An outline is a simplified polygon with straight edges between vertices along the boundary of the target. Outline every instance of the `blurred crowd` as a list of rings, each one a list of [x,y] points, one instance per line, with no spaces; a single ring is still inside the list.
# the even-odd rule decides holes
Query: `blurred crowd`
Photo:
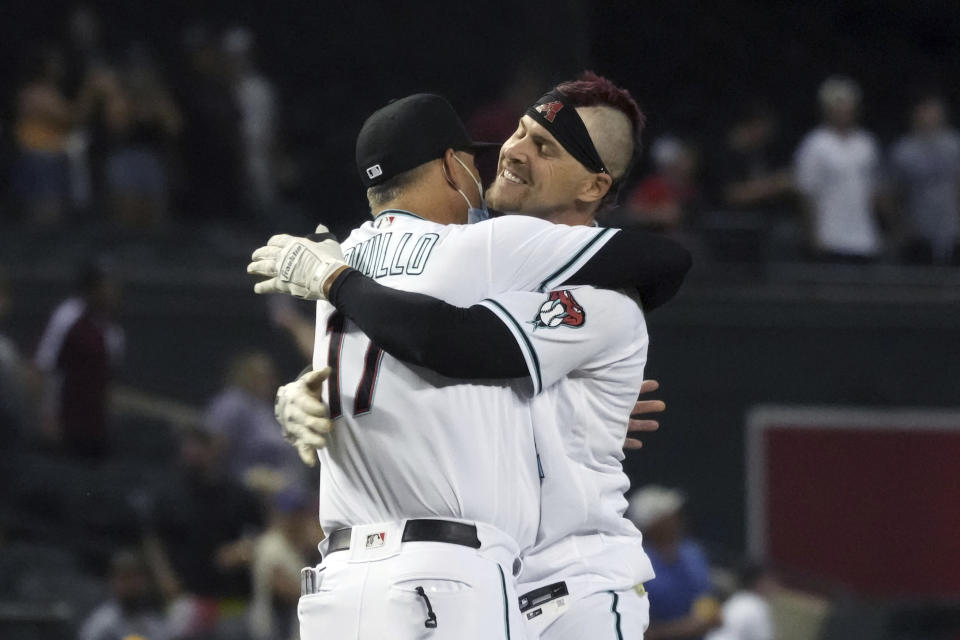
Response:
[[[324,538],[317,519],[317,476],[285,441],[273,413],[273,397],[279,380],[274,361],[260,350],[240,353],[227,364],[222,386],[199,412],[174,411],[161,401],[124,403],[119,381],[125,340],[119,312],[123,299],[122,281],[112,260],[98,255],[79,267],[74,292],[53,308],[32,357],[0,333],[0,441],[5,451],[0,476],[10,494],[0,510],[0,600],[68,603],[70,609],[62,621],[41,616],[34,627],[45,637],[105,640],[135,636],[153,640],[294,640],[298,634],[296,608],[300,593],[299,570],[317,561],[317,543]],[[651,593],[651,625],[646,637],[653,639],[773,640],[783,626],[784,592],[769,568],[726,558],[720,571],[687,529],[684,516],[685,496],[678,490],[645,485],[632,493],[627,514],[643,532],[645,547],[658,577],[637,589]],[[311,319],[295,307],[272,301],[271,321],[284,331],[303,360],[309,359],[314,339]],[[8,282],[0,277],[0,318],[14,302]],[[801,622],[808,626],[820,624],[824,608],[815,608]]]
[[[918,92],[906,119],[910,128],[886,150],[859,122],[864,106],[860,86],[851,78],[835,75],[824,80],[815,98],[823,121],[799,140],[786,139],[779,110],[770,101],[758,98],[746,100],[740,114],[717,143],[706,147],[693,135],[657,134],[649,142],[648,160],[642,158],[619,206],[605,221],[612,226],[637,225],[672,234],[682,234],[702,258],[729,261],[793,259],[835,263],[901,262],[905,264],[960,265],[960,137],[949,121],[950,105],[935,91]],[[538,94],[525,68],[506,89],[503,96],[474,114],[469,124],[478,139],[503,139],[515,129],[516,115]]]
[[[23,59],[18,83],[1,126],[3,147],[5,196],[0,207],[0,223],[15,221],[34,227],[49,227],[92,219],[105,219],[123,227],[156,228],[175,216],[188,221],[200,219],[254,220],[275,203],[277,185],[277,96],[274,84],[259,71],[254,61],[255,42],[252,31],[239,25],[216,32],[198,25],[184,29],[176,56],[161,59],[142,39],[118,43],[103,34],[109,27],[94,9],[82,5],[70,14],[64,40],[38,43]]]
[[[109,28],[93,9],[81,6],[69,14],[63,39],[38,43],[24,60],[0,126],[1,174],[0,222],[50,228],[85,220],[107,220],[122,227],[155,228],[174,218],[189,225],[203,221],[279,224],[285,220],[283,198],[299,173],[291,151],[283,149],[281,125],[284,117],[275,84],[257,65],[255,32],[241,25],[214,30],[197,24],[181,30],[179,44],[158,55],[144,39],[119,42],[104,35]],[[645,149],[608,225],[640,225],[687,237],[703,259],[724,261],[807,260],[830,262],[900,262],[908,264],[957,264],[960,233],[960,139],[949,121],[950,106],[935,87],[915,92],[909,113],[903,114],[903,132],[885,147],[859,122],[872,106],[854,79],[835,75],[824,81],[817,94],[800,98],[821,113],[822,123],[797,139],[783,120],[798,109],[761,96],[744,96],[736,119],[704,122],[699,131],[670,133],[651,115]],[[497,141],[508,138],[520,113],[549,83],[541,62],[525,61],[504,82],[499,96],[464,112],[476,138]],[[359,211],[326,213],[334,222],[363,219]],[[477,159],[486,180],[492,179],[495,157]],[[327,187],[359,194],[360,190],[339,183]],[[349,152],[339,164],[351,166]]]
[[[668,232],[688,231],[708,243],[730,229],[751,229],[776,245],[775,235],[802,238],[803,256],[811,260],[835,263],[901,262],[907,264],[960,264],[960,137],[948,121],[949,106],[935,91],[916,96],[909,117],[910,128],[884,152],[876,138],[859,124],[862,100],[860,87],[850,78],[835,76],[823,81],[817,96],[823,121],[792,147],[782,138],[777,110],[761,100],[747,106],[741,118],[729,128],[723,148],[702,150],[693,141],[667,135],[654,138],[651,147],[652,170],[630,193],[616,219],[621,224],[634,223]],[[729,258],[752,260],[759,244],[722,245],[719,249],[736,252]]]
[[[70,608],[59,630],[47,611],[33,629],[43,636],[103,640],[135,636],[156,640],[193,639],[285,640],[295,638],[300,569],[316,560],[316,546],[323,536],[317,519],[316,477],[284,440],[273,412],[273,399],[279,380],[272,357],[260,351],[241,352],[227,364],[222,388],[210,398],[203,412],[187,410],[166,399],[125,395],[119,383],[125,340],[119,313],[123,298],[122,281],[112,260],[96,255],[78,268],[73,293],[53,308],[32,355],[0,332],[0,479],[6,488],[0,510],[0,601],[66,602]],[[289,330],[292,341],[312,339],[310,322],[293,308],[277,307],[276,324]],[[9,282],[0,275],[0,320],[15,303]]]
[[[317,559],[316,477],[284,441],[272,410],[279,377],[269,354],[240,348],[225,369],[222,387],[198,413],[127,393],[120,386],[125,346],[122,281],[112,260],[96,255],[76,269],[73,294],[57,303],[29,346],[3,335],[3,321],[14,303],[11,282],[0,272],[0,477],[7,491],[0,507],[0,599],[22,602],[68,601],[67,636],[51,631],[43,636],[100,640],[138,636],[150,640],[295,639],[299,569]],[[88,6],[69,12],[62,37],[39,41],[23,62],[0,119],[0,233],[15,227],[69,232],[75,225],[89,223],[146,231],[205,222],[275,225],[296,171],[284,148],[279,90],[258,64],[255,32],[244,26],[184,28],[179,43],[161,55],[143,39],[116,42],[104,17]],[[781,107],[768,98],[745,99],[737,119],[703,124],[723,132],[668,133],[651,117],[644,152],[606,224],[636,225],[683,237],[704,262],[781,260],[960,266],[960,136],[950,123],[951,104],[934,89],[916,94],[900,135],[884,144],[860,122],[872,105],[853,78],[826,77],[816,95],[797,97],[818,106],[821,122],[799,138],[788,133]],[[643,532],[658,578],[642,588],[653,594],[649,638],[758,639],[774,638],[774,603],[782,593],[770,569],[746,563],[720,580],[682,521],[683,494],[659,486],[633,493],[629,514]],[[522,65],[497,99],[466,113],[474,138],[499,141],[511,135],[518,115],[548,84],[541,70]],[[313,324],[285,299],[269,302],[270,321],[285,331],[305,362],[312,356]],[[492,157],[477,160],[487,181],[496,169]],[[360,194],[359,182],[330,186]]]

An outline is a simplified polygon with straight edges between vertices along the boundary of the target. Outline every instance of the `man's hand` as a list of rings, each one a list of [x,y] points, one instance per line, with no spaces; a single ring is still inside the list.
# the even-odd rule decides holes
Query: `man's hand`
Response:
[[[644,444],[639,439],[628,437],[632,433],[656,431],[659,427],[658,421],[649,419],[642,419],[638,416],[663,412],[667,408],[662,400],[640,400],[634,405],[628,425],[628,435],[622,447],[626,450],[633,450],[641,448]],[[655,380],[645,380],[642,384],[640,394],[653,392],[659,388],[659,383]]]
[[[319,371],[312,371],[294,381],[279,388],[275,405],[275,416],[282,426],[285,439],[297,448],[298,453],[304,463],[311,467],[317,465],[316,450],[326,446],[326,437],[332,429],[332,421],[328,419],[328,409],[321,396],[323,382],[329,377],[331,369],[328,367]]]
[[[324,225],[319,225],[314,234],[307,238],[296,237],[284,234],[272,236],[266,245],[257,249],[251,256],[252,261],[247,268],[248,273],[269,278],[254,285],[254,291],[259,294],[278,293],[287,293],[299,298],[310,300],[325,300],[332,277],[346,266],[340,245]]]

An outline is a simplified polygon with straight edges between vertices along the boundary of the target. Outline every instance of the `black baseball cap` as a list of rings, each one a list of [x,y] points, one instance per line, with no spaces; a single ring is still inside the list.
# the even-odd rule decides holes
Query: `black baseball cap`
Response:
[[[481,150],[501,146],[497,143],[473,142],[463,123],[449,102],[440,95],[421,93],[394,100],[368,117],[358,135],[356,147],[356,160],[362,183],[366,187],[374,186],[427,162],[441,157],[448,148],[476,153]]]

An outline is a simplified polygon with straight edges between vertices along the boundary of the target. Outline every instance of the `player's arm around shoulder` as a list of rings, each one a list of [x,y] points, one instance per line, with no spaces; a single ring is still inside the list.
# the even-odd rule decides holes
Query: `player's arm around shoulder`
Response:
[[[632,337],[635,333],[635,319],[628,311],[639,309],[629,298],[618,293],[585,286],[556,289],[542,293],[522,292],[510,292],[494,296],[481,303],[497,316],[512,333],[527,363],[535,394],[548,387],[575,371],[596,371],[617,359],[616,353],[624,341],[633,344]]]
[[[544,291],[556,284],[563,284],[596,254],[618,230],[556,224],[541,219],[523,215],[506,215],[466,227],[460,232],[482,246],[484,268],[488,269],[491,294],[509,291]]]

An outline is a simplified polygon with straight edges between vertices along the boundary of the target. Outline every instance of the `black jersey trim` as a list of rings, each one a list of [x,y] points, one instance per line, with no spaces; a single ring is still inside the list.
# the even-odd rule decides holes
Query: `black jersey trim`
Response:
[[[539,394],[543,388],[542,375],[540,362],[536,352],[529,338],[524,331],[522,325],[512,316],[508,310],[495,300],[491,299],[487,299],[482,302],[495,313],[500,318],[507,323],[515,337],[519,336],[520,346],[522,350],[529,354],[528,361],[532,366],[531,376],[534,388],[534,395]]]
[[[504,615],[505,634],[506,640],[510,640],[511,636],[510,630],[509,611],[507,593],[503,568],[498,564],[497,566],[500,573],[502,592]]]
[[[542,281],[537,290],[544,291],[563,284],[564,280],[553,282],[561,276],[570,277],[573,273],[564,273],[568,270],[575,266],[587,252],[597,244],[600,240],[610,236],[618,230],[610,228],[605,228],[600,231],[588,242],[566,263]]]
[[[613,597],[611,611],[615,616],[615,626],[616,636],[618,640],[623,640],[623,637],[621,627],[621,615],[617,608],[619,597],[617,593],[613,591],[610,591]]]

